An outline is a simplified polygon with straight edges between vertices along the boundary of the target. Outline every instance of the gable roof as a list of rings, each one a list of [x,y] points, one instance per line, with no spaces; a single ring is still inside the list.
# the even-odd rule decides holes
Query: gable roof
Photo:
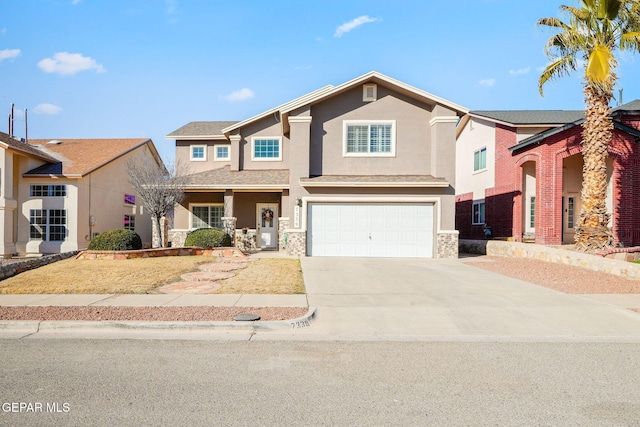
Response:
[[[42,139],[30,140],[31,144],[35,146],[43,152],[55,159],[55,163],[46,164],[26,172],[23,177],[48,176],[82,177],[139,147],[148,144],[155,159],[161,164],[160,158],[150,138],[122,138],[120,139],[64,139],[48,140]]]
[[[243,121],[234,124],[222,130],[227,135],[243,126],[274,114],[280,115],[281,122],[286,129],[286,119],[289,113],[306,105],[312,105],[325,100],[331,97],[351,89],[356,86],[369,82],[381,84],[391,85],[399,92],[424,102],[431,105],[441,105],[452,110],[460,117],[468,113],[468,109],[444,99],[375,71],[372,71],[361,76],[337,86],[333,86],[329,85],[259,114]]]
[[[22,154],[38,158],[45,161],[52,162],[57,162],[58,160],[34,146],[30,144],[16,139],[3,132],[0,132],[0,145],[6,149],[14,150]]]
[[[233,189],[237,190],[258,189],[267,189],[280,190],[289,188],[289,169],[269,170],[252,170],[230,171],[230,166],[227,165],[220,168],[189,175],[187,184],[184,188],[191,189],[209,190],[216,189]]]
[[[634,128],[616,120],[615,117],[626,114],[636,115],[640,115],[640,100],[636,100],[615,108],[612,111],[614,129],[621,131],[630,135],[637,139],[640,139],[640,130]],[[585,122],[584,115],[583,117],[570,123],[566,123],[562,126],[543,131],[523,140],[519,143],[509,148],[509,151],[515,151],[539,142],[549,137],[557,134],[576,126],[581,125]]]
[[[225,138],[224,132],[222,132],[222,129],[229,127],[237,123],[237,121],[193,121],[172,132],[165,137],[168,139],[201,139],[205,138],[216,139],[221,139]]]

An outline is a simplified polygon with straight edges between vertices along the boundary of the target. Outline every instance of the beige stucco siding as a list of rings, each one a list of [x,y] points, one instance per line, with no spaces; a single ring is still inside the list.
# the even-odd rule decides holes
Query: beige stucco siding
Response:
[[[311,110],[313,120],[311,124],[311,158],[310,175],[364,175],[387,174],[391,175],[414,174],[430,174],[431,138],[429,121],[431,116],[428,106],[389,90],[382,86],[378,86],[378,99],[373,102],[362,102],[362,87],[357,87],[345,93],[313,106]],[[351,120],[376,121],[395,121],[395,155],[391,157],[374,157],[370,156],[350,157],[344,155],[344,123]]]
[[[181,170],[177,172],[184,174],[193,174],[222,167],[230,164],[230,161],[225,161],[215,160],[215,154],[214,150],[216,145],[230,145],[229,141],[225,139],[213,140],[193,141],[181,140],[176,141],[175,160],[177,165],[179,165]],[[206,146],[206,159],[203,161],[191,159],[191,147],[195,145],[198,146]]]
[[[474,117],[469,120],[457,139],[456,174],[456,194],[473,193],[473,200],[482,200],[485,196],[485,189],[495,187],[495,124],[491,122]],[[474,171],[474,152],[486,147],[486,168],[478,171]]]
[[[289,169],[289,138],[282,135],[282,125],[276,117],[271,116],[263,119],[242,128],[241,133],[242,139],[240,142],[240,169],[251,170]],[[276,160],[272,161],[266,160],[252,160],[252,142],[253,138],[261,138],[259,137],[272,138],[280,138],[281,160]]]

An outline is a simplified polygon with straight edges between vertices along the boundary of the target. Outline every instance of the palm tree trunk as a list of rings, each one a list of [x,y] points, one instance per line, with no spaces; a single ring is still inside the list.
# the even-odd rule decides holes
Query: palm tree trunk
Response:
[[[586,85],[584,90],[586,107],[585,114],[586,121],[583,126],[583,147],[582,152],[584,163],[583,170],[582,205],[575,236],[577,249],[587,252],[599,251],[613,246],[613,236],[608,226],[610,215],[606,210],[607,167],[608,147],[612,137],[613,123],[610,113],[609,103],[611,99],[611,94],[604,93]]]

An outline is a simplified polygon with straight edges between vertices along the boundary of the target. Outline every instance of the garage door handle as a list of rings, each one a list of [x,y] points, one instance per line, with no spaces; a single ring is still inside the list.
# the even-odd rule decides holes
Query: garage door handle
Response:
[[[369,234],[369,240],[371,240],[371,234]]]

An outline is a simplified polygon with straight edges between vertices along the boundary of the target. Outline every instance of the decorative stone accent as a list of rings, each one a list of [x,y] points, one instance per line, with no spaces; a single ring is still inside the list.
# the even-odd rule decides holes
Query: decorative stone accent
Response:
[[[12,260],[12,262],[0,266],[0,280],[6,279],[22,272],[41,267],[61,260],[69,258],[78,254],[78,251],[68,252],[59,254],[47,255],[40,257],[26,259],[22,261],[18,261]]]
[[[437,258],[449,258],[458,259],[458,231],[442,231],[437,234]]]
[[[297,230],[292,230],[290,229],[285,231],[283,239],[286,243],[284,248],[286,252],[290,255],[297,256],[306,256],[306,232]]]
[[[237,218],[233,217],[223,217],[221,218],[222,222],[222,227],[223,231],[231,236],[231,241],[234,242],[235,240],[236,226]]]
[[[284,250],[285,246],[284,238],[285,232],[285,230],[287,230],[289,226],[289,218],[287,217],[280,217],[278,220],[278,247],[280,250]]]
[[[256,236],[256,229],[241,230],[243,229],[235,229],[235,238],[233,241],[235,246],[244,251],[253,251],[257,249]]]
[[[189,230],[177,230],[173,229],[168,231],[168,239],[171,244],[171,247],[184,247],[184,246]]]

